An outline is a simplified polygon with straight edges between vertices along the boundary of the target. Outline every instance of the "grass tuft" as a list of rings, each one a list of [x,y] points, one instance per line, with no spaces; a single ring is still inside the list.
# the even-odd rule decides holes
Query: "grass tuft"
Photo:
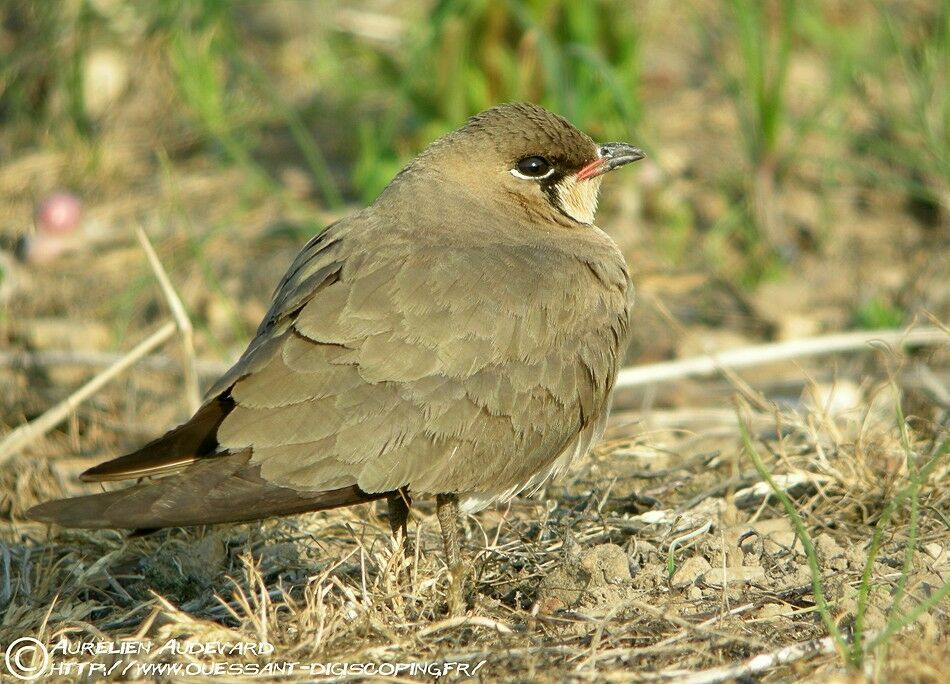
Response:
[[[950,439],[944,441],[933,456],[921,467],[917,467],[917,457],[911,445],[904,416],[898,399],[896,410],[901,445],[904,451],[910,482],[892,497],[881,513],[875,526],[858,587],[857,603],[851,637],[847,639],[838,626],[830,610],[823,587],[823,573],[814,544],[802,518],[788,494],[777,484],[761,458],[753,442],[741,404],[739,426],[745,451],[760,477],[767,482],[794,527],[796,536],[802,544],[808,563],[816,609],[825,627],[837,646],[837,650],[847,666],[858,673],[864,671],[868,655],[886,647],[892,637],[933,608],[950,593],[950,582],[944,584],[905,614],[900,607],[912,569],[918,541],[919,488],[936,469],[950,449]],[[896,511],[905,503],[908,499],[910,507],[908,529],[901,572],[896,584],[884,628],[875,635],[866,634],[865,623],[871,591],[874,586],[873,571],[888,524]]]

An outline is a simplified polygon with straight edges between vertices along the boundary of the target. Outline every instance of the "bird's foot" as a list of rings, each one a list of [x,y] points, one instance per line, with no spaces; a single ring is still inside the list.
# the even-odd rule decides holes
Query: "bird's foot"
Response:
[[[457,494],[439,494],[437,498],[437,513],[441,528],[446,559],[450,577],[450,581],[446,596],[448,612],[451,617],[458,617],[465,613],[467,605],[466,597],[467,591],[468,567],[463,563],[458,525],[459,515]]]
[[[459,563],[449,568],[449,585],[446,592],[447,609],[449,617],[458,617],[462,616],[468,611],[470,595],[469,586],[469,574],[468,570],[463,563]]]

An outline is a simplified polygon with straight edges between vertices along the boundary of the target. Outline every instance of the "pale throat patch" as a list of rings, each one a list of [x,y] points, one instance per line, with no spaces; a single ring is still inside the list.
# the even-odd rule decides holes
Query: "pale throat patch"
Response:
[[[593,224],[598,202],[598,196],[601,179],[597,177],[578,181],[574,175],[564,177],[555,187],[558,197],[558,201],[563,212],[580,223]]]

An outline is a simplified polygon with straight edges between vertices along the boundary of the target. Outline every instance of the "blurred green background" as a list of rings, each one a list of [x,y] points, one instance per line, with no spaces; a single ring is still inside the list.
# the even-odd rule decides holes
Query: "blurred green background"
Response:
[[[950,1],[811,2],[790,0],[664,1],[487,0],[274,2],[67,0],[57,2],[5,1],[0,11],[0,238],[31,232],[33,207],[47,192],[66,187],[81,197],[94,228],[130,243],[134,223],[150,225],[209,346],[222,352],[247,335],[294,248],[327,221],[373,199],[404,163],[435,137],[462,124],[466,117],[498,102],[529,99],[562,114],[597,139],[632,141],[647,150],[650,159],[608,181],[599,223],[619,241],[646,295],[654,295],[654,325],[644,318],[646,358],[684,353],[682,338],[692,325],[754,338],[792,337],[835,329],[903,325],[925,314],[945,315],[948,188]],[[102,293],[90,293],[87,315],[118,321],[122,331],[143,314],[148,274],[116,281],[106,268]],[[33,314],[69,308],[35,292],[9,300]],[[251,274],[234,265],[251,254],[256,268]],[[127,291],[116,301],[115,283]]]

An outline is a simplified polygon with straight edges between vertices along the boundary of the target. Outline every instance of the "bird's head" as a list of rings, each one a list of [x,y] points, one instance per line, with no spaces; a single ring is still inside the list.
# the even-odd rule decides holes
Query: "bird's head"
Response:
[[[481,197],[514,204],[537,220],[592,224],[597,206],[601,175],[645,156],[642,151],[626,143],[597,143],[566,120],[534,104],[514,103],[496,106],[472,117],[463,127],[434,142],[418,160],[430,169],[436,168],[443,177],[478,192]]]

